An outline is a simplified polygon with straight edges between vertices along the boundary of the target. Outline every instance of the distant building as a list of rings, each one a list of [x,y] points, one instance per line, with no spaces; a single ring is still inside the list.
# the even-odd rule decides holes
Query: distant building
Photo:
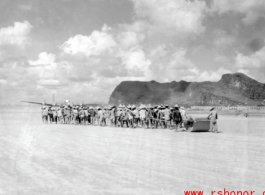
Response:
[[[229,107],[221,106],[214,106],[217,110],[265,110],[265,106],[230,106],[232,107],[228,106]],[[201,110],[205,111],[206,110],[210,110],[213,106],[192,106],[191,109],[194,110]]]

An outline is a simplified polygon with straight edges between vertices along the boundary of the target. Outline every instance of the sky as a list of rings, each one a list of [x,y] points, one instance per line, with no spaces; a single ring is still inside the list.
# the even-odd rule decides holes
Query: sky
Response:
[[[0,0],[0,104],[18,104],[21,100],[50,102],[54,93],[57,101],[70,100],[76,103],[87,102],[108,102],[110,94],[120,82],[130,80],[167,82],[184,80],[193,82],[210,81],[218,81],[223,74],[241,72],[260,82],[265,83],[265,0],[259,0],[44,0]]]

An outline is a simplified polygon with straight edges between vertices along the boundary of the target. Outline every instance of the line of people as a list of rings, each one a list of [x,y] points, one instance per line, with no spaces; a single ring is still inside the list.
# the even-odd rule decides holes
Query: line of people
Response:
[[[192,126],[193,120],[190,116],[187,120],[187,116],[184,108],[177,105],[170,107],[167,105],[152,106],[149,104],[148,106],[142,105],[138,107],[134,105],[119,105],[118,107],[114,106],[96,107],[72,106],[68,105],[69,106],[42,106],[42,119],[44,123],[69,124],[93,125],[104,126],[108,126],[130,128],[162,128],[177,129],[183,126],[183,120],[187,121],[186,123],[187,129]]]

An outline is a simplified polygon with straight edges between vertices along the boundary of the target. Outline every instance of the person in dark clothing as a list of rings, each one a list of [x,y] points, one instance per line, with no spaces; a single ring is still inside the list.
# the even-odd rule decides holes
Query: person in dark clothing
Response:
[[[179,110],[179,106],[176,104],[174,107],[173,114],[172,114],[174,125],[175,123],[175,129],[177,132],[180,122],[181,124],[182,120],[181,114]]]
[[[154,125],[154,129],[155,127],[157,130],[159,123],[158,118],[159,120],[159,111],[158,106],[154,106],[154,110],[153,114],[154,122],[153,120]]]
[[[111,126],[114,126],[115,128],[116,124],[116,116],[117,110],[116,106],[112,106],[111,108],[110,115],[110,122]]]
[[[165,128],[166,126],[165,119],[165,115],[164,111],[165,107],[164,106],[160,106],[159,109],[158,115],[159,125],[161,128]]]
[[[154,126],[153,125],[154,111],[152,106],[150,104],[148,107],[147,114],[147,118],[146,116],[147,122],[147,128],[153,128]]]
[[[90,107],[90,111],[89,109],[91,121],[91,125],[96,125],[96,116],[97,114],[95,110],[93,109],[95,108]]]
[[[128,125],[128,121],[129,117],[127,112],[127,108],[124,106],[123,105],[120,117],[121,123],[121,127],[125,127],[128,128],[129,126]]]
[[[53,121],[53,113],[51,107],[51,105],[48,109],[48,115],[49,123],[52,123]]]

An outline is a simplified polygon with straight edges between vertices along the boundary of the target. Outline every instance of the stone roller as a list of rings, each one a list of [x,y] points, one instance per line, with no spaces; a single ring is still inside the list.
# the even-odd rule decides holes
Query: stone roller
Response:
[[[192,126],[191,124],[190,132],[208,132],[210,129],[210,120],[206,118],[201,117],[199,118],[195,118],[195,121],[194,119]]]

